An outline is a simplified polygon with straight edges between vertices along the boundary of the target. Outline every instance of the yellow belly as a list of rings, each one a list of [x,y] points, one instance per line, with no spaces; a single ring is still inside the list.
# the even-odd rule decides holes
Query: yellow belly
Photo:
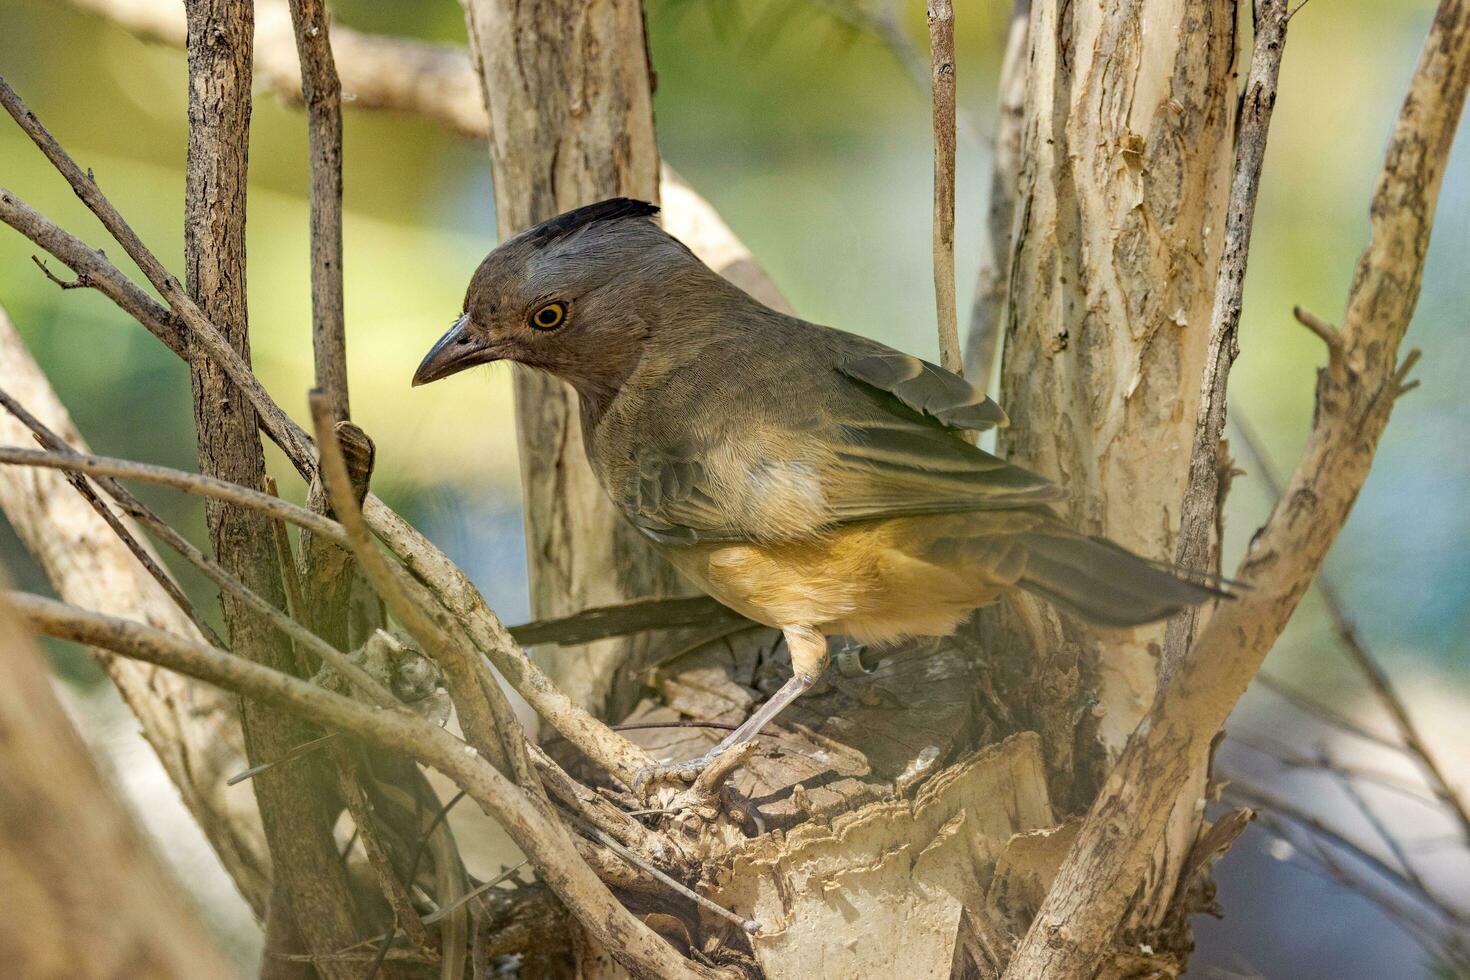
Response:
[[[976,608],[993,601],[1016,581],[1007,558],[1012,546],[1003,536],[978,539],[969,533],[974,520],[963,514],[890,519],[842,526],[820,537],[793,542],[706,544],[664,549],[664,554],[706,592],[755,621],[775,627],[806,625],[876,645],[911,637],[949,635]]]

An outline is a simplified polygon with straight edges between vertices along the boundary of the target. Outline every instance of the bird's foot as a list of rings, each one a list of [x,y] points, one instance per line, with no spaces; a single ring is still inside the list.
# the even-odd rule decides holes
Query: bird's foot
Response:
[[[674,788],[684,788],[693,783],[706,770],[717,755],[712,752],[693,759],[677,763],[651,765],[642,767],[635,773],[632,788],[634,795],[645,796],[659,785],[672,784]]]

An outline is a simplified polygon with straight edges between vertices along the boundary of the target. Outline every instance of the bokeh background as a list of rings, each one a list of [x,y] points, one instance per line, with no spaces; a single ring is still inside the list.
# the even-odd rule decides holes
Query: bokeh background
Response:
[[[869,335],[932,358],[936,355],[929,260],[930,144],[927,98],[886,45],[814,0],[648,0],[660,152],[720,210],[805,317]],[[424,350],[458,312],[464,283],[496,236],[486,150],[414,118],[349,111],[346,120],[346,291],[354,414],[380,446],[375,488],[463,563],[507,622],[528,617],[509,375],[502,366],[413,392],[407,381]],[[1393,119],[1433,10],[1429,0],[1312,0],[1292,22],[1258,212],[1231,406],[1284,470],[1305,442],[1321,345],[1290,318],[1295,303],[1333,319],[1340,313],[1367,228],[1367,204]],[[1370,479],[1327,569],[1367,644],[1384,662],[1453,778],[1470,783],[1470,395],[1470,140],[1462,133],[1446,180],[1411,344],[1424,349],[1419,388],[1398,407]],[[184,57],[56,0],[0,0],[0,68],[168,264],[180,269],[185,117]],[[1408,931],[1369,900],[1322,875],[1301,851],[1254,826],[1220,870],[1221,920],[1199,919],[1193,977],[1411,978],[1443,972]],[[31,263],[29,243],[0,228],[0,299],[97,451],[188,468],[195,466],[186,371],[170,353],[95,293],[56,290]],[[311,378],[304,116],[266,94],[255,99],[249,225],[251,338],[259,376],[299,419]],[[256,931],[97,669],[76,650],[52,651],[69,700],[148,825],[169,837],[169,855],[244,968],[258,955]],[[1221,767],[1320,812],[1386,853],[1332,777],[1271,761],[1260,742],[1413,775],[1401,758],[1329,730],[1258,686],[1235,714]],[[1317,595],[1309,596],[1267,665],[1273,676],[1379,732],[1392,730],[1337,646]],[[1434,889],[1466,902],[1470,863],[1452,825],[1419,800],[1370,788],[1364,792]],[[960,108],[981,135],[992,127],[995,83],[1009,2],[958,5]],[[0,182],[95,245],[105,245],[101,229],[17,129],[0,125]],[[454,0],[336,0],[335,16],[355,28],[463,45],[463,16]],[[960,137],[958,261],[962,298],[973,285],[990,163],[983,139]],[[1256,472],[1237,478],[1227,509],[1227,568],[1272,503]],[[202,543],[202,513],[193,499],[141,493]],[[46,588],[0,519],[0,560],[25,588]],[[923,50],[923,4],[899,6],[901,24]],[[278,454],[269,461],[285,487],[297,482]],[[175,569],[197,596],[209,593],[186,567]]]

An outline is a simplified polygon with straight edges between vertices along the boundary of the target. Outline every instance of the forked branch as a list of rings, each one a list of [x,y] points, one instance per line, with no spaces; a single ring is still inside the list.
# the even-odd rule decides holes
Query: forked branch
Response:
[[[1035,920],[1007,970],[1006,977],[1089,977],[1111,940],[1189,773],[1204,761],[1211,742],[1271,648],[1321,564],[1363,484],[1402,383],[1397,354],[1417,301],[1436,203],[1449,151],[1470,83],[1470,7],[1465,0],[1442,0],[1396,123],[1371,207],[1372,238],[1358,265],[1341,330],[1342,366],[1319,374],[1316,417],[1305,452],[1266,526],[1258,533],[1236,576],[1250,588],[1234,601],[1221,605],[1132,738],[1094,803]]]

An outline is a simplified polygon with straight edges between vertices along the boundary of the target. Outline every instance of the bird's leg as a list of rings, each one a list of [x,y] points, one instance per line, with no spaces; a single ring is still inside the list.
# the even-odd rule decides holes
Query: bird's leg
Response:
[[[799,626],[783,628],[794,670],[793,676],[743,723],[704,755],[683,763],[648,768],[640,772],[635,780],[635,793],[656,776],[671,775],[690,781],[721,756],[750,741],[787,706],[812,687],[828,665],[829,657],[826,637],[813,627]]]

